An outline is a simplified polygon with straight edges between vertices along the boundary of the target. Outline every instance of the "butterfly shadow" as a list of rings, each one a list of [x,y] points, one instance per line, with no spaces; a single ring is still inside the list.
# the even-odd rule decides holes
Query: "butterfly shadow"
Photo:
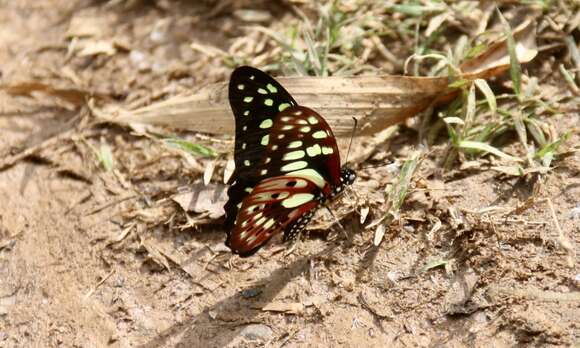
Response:
[[[285,287],[291,280],[309,270],[311,259],[327,255],[337,248],[338,244],[332,244],[318,253],[301,257],[289,264],[279,268],[268,276],[260,279],[233,295],[214,304],[188,319],[177,323],[160,333],[150,341],[140,346],[142,348],[162,347],[171,344],[176,347],[223,347],[230,343],[240,336],[242,330],[249,324],[256,324],[265,322],[262,317],[265,313],[260,309],[273,300]],[[256,293],[256,289],[260,289],[257,296],[249,298],[247,294]]]

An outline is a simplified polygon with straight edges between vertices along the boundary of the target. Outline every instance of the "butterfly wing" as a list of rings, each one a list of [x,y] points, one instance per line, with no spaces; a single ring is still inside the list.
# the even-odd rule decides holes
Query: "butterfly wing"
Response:
[[[243,257],[252,255],[275,235],[284,231],[284,240],[291,239],[304,228],[323,198],[323,194],[317,184],[307,178],[299,176],[278,176],[261,181],[244,200],[237,216],[233,230],[228,235],[226,245],[231,248],[233,252]]]
[[[315,182],[319,188],[323,189],[328,185],[335,187],[341,186],[340,175],[340,157],[336,140],[327,122],[317,113],[312,109],[302,106],[294,106],[284,110],[276,116],[269,138],[268,147],[258,169],[260,174],[271,176],[286,175],[304,176]]]
[[[229,84],[229,101],[234,114],[236,131],[235,136],[235,170],[231,177],[233,181],[228,191],[229,199],[225,206],[226,216],[226,228],[229,229],[233,225],[238,209],[238,205],[249,192],[261,179],[256,167],[263,157],[267,144],[264,137],[270,133],[270,128],[276,115],[281,111],[296,104],[294,100],[286,90],[275,80],[267,74],[255,68],[244,66],[235,69],[231,76]]]

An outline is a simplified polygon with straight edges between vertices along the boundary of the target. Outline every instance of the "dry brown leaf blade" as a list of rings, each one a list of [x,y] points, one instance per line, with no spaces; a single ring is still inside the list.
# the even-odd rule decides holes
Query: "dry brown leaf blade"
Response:
[[[301,314],[304,310],[304,305],[298,302],[292,303],[272,302],[261,308],[262,311],[277,312],[281,313],[294,314]]]
[[[32,93],[39,92],[44,93],[48,95],[53,96],[68,102],[77,106],[84,105],[87,98],[90,94],[89,92],[78,89],[70,88],[59,88],[44,83],[33,81],[28,82],[23,82],[10,85],[0,85],[0,89],[13,96],[19,96],[32,97]]]
[[[176,202],[185,211],[199,213],[208,213],[210,219],[217,219],[225,214],[223,207],[227,200],[226,186],[221,184],[210,184],[206,185],[199,183],[193,186],[191,191],[177,194],[172,197],[172,200]]]
[[[425,110],[436,102],[445,103],[456,94],[455,90],[448,91],[448,77],[416,77],[379,75],[381,76],[325,77],[281,77],[277,79],[301,105],[307,105],[322,114],[329,123],[337,136],[350,136],[352,129],[352,116],[358,117],[359,122],[358,135],[367,135],[374,134],[392,125],[403,121]],[[226,83],[218,83],[201,88],[196,94],[189,96],[178,96],[134,110],[120,110],[110,113],[96,113],[111,122],[155,124],[216,134],[234,134],[234,119],[230,110]],[[484,79],[503,73],[509,66],[509,56],[506,40],[500,40],[488,46],[488,50],[459,66],[465,75],[460,77],[467,79]],[[514,31],[517,54],[521,64],[528,62],[537,55],[535,39],[535,24],[531,21],[526,21]]]

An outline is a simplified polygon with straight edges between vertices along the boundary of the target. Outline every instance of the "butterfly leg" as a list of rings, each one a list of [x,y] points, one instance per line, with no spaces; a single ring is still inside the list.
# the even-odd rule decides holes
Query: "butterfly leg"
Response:
[[[288,248],[284,255],[286,257],[290,255],[294,252],[301,240],[300,238],[294,238],[292,242],[290,248]]]
[[[333,218],[335,223],[337,224],[344,235],[346,239],[349,239],[349,235],[346,231],[344,227],[342,225],[339,220],[328,206],[325,205],[325,207],[330,214]]]

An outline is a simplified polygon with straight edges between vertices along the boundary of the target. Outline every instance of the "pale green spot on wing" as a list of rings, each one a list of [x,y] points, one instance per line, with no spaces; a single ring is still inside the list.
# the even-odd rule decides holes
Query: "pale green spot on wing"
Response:
[[[250,166],[251,164],[249,160],[244,160],[244,165],[246,166]]]
[[[259,88],[257,91],[259,92],[257,93],[264,94],[268,94],[268,92],[264,89],[263,88]]]
[[[314,195],[309,193],[298,193],[286,199],[281,202],[281,205],[286,208],[293,208],[304,204],[311,201],[314,197]]]
[[[335,151],[330,147],[323,146],[322,149],[322,153],[325,155],[331,154]]]
[[[277,93],[277,91],[278,91],[276,87],[269,83],[268,82],[267,86],[266,86],[268,90],[272,93]]]
[[[307,126],[303,127],[302,127],[298,130],[303,133],[307,133],[311,131],[311,127]]]
[[[280,112],[286,109],[291,106],[289,103],[281,103],[278,107],[278,109]]]
[[[268,135],[264,135],[261,140],[261,145],[266,146],[268,145],[269,141],[269,135],[267,134]]]
[[[297,148],[303,145],[302,141],[292,141],[292,143],[291,141],[287,147],[290,149]]]
[[[243,115],[246,116],[247,116],[251,113],[249,112],[251,111],[248,110],[244,111]]]
[[[314,132],[312,135],[313,138],[318,139],[323,139],[327,137],[327,135],[325,131],[321,130]]]
[[[322,189],[325,186],[326,182],[324,178],[315,170],[310,168],[306,169],[303,169],[295,171],[286,174],[284,175],[291,176],[301,177],[307,179],[315,183],[318,187]]]
[[[275,221],[273,218],[272,218],[267,221],[266,222],[263,227],[266,229],[268,229],[274,225]]]
[[[239,90],[244,90],[245,86],[242,84],[238,84],[237,87]]]
[[[298,150],[296,151],[292,151],[285,154],[282,159],[284,161],[288,161],[300,159],[304,157],[305,156],[305,152],[302,150]]]
[[[272,120],[270,119],[265,119],[260,123],[259,127],[263,129],[268,128],[270,128],[273,124]]]
[[[265,222],[267,219],[266,217],[262,216],[259,220],[254,223],[255,226],[258,226]]]
[[[281,171],[286,172],[302,169],[306,167],[307,167],[308,163],[305,161],[296,161],[283,166],[282,168],[281,166]]]
[[[319,144],[316,144],[312,146],[306,148],[306,152],[310,157],[314,157],[319,155],[322,154],[322,150]]]
[[[314,125],[318,123],[318,119],[314,116],[310,116],[309,118],[308,116],[308,122],[312,125]]]
[[[254,97],[248,96],[246,98],[245,96],[243,100],[245,103],[249,103],[252,102],[253,98]]]
[[[273,100],[268,98],[268,100],[267,98],[264,102],[264,104],[267,106],[272,106],[273,104]]]

